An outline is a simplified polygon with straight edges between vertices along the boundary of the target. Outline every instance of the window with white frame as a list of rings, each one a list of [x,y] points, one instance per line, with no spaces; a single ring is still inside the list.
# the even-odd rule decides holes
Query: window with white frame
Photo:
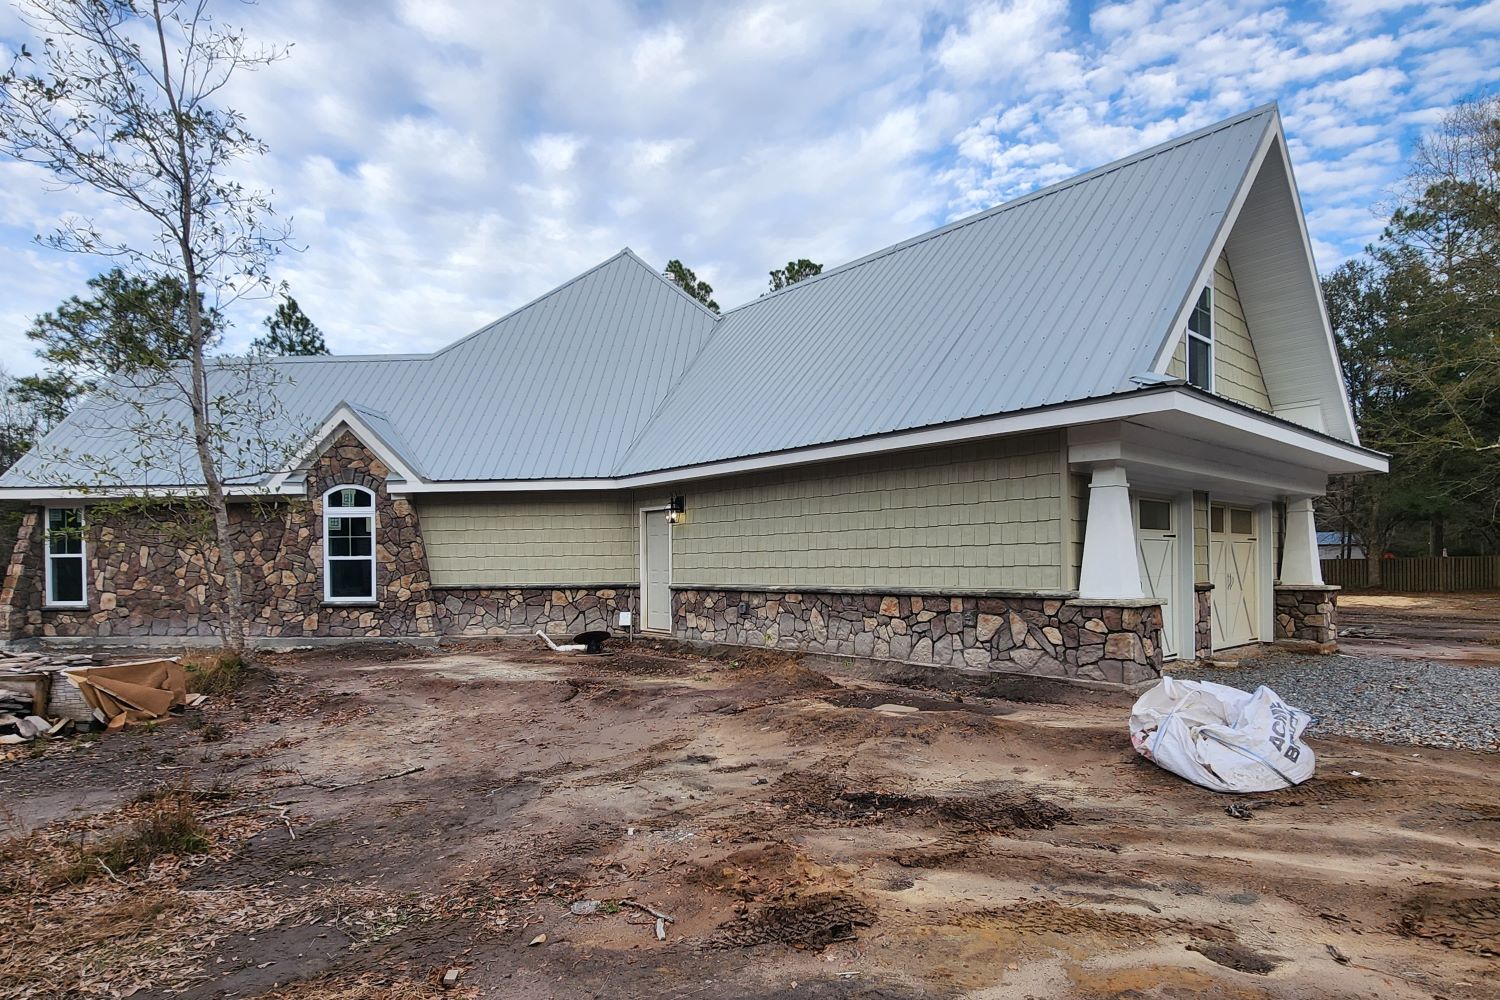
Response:
[[[1213,391],[1213,325],[1211,288],[1204,287],[1188,319],[1186,339],[1187,347],[1187,379],[1189,383],[1209,391]]]
[[[369,602],[375,600],[375,567],[374,546],[375,522],[374,495],[361,487],[343,486],[329,490],[324,496],[324,562],[325,600],[332,602]]]
[[[46,565],[45,570],[46,602],[49,606],[64,607],[86,607],[86,560],[83,511],[82,507],[53,507],[46,510]]]

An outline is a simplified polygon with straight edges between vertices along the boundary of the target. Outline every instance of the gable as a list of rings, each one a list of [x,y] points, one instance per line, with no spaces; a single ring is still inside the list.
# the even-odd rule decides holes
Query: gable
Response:
[[[1214,325],[1214,392],[1227,398],[1267,411],[1272,409],[1254,342],[1245,317],[1227,253],[1221,252],[1215,264],[1212,296]],[[1186,340],[1180,340],[1166,373],[1178,378],[1186,378]]]

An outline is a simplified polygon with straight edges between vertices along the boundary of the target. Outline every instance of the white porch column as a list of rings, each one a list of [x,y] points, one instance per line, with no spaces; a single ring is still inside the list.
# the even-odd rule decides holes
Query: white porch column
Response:
[[[1079,586],[1079,597],[1089,599],[1139,599],[1144,597],[1140,576],[1135,533],[1125,467],[1115,462],[1102,462],[1093,465]]]
[[[1318,550],[1312,497],[1289,498],[1286,503],[1285,537],[1279,583],[1284,586],[1323,586]]]

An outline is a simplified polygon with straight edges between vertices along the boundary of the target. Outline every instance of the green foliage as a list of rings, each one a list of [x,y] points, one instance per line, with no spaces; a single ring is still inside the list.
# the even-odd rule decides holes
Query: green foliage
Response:
[[[789,261],[784,268],[773,270],[769,272],[770,277],[769,281],[770,291],[776,291],[805,279],[822,273],[823,266],[806,258],[801,258],[794,261]]]
[[[273,314],[265,319],[266,334],[252,341],[251,350],[257,353],[276,356],[308,356],[329,355],[329,351],[320,330],[304,313],[295,299],[286,294],[277,305]]]
[[[713,288],[706,282],[699,279],[694,272],[677,259],[671,259],[666,266],[662,274],[680,287],[688,294],[717,314],[720,310],[718,303],[712,298]]]
[[[1407,194],[1393,211],[1380,239],[1366,250],[1366,258],[1345,262],[1324,280],[1325,299],[1363,443],[1393,455],[1390,476],[1334,482],[1324,520],[1353,531],[1373,553],[1381,552],[1413,525],[1426,526],[1425,548],[1431,551],[1500,548],[1500,98],[1487,98],[1457,107],[1418,149],[1409,174]]]

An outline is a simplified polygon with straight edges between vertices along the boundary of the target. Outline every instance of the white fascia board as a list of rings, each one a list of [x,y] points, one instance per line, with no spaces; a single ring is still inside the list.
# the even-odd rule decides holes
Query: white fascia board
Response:
[[[1202,288],[1211,281],[1219,257],[1223,252],[1232,231],[1270,149],[1281,132],[1279,111],[1267,126],[1238,185],[1229,208],[1221,218],[1208,254],[1201,264],[1196,280],[1180,307],[1150,370],[1158,374],[1165,374],[1178,345],[1186,335],[1187,322]]]
[[[1386,472],[1389,464],[1385,456],[1285,422],[1266,414],[1177,385],[1135,390],[1108,397],[819,446],[620,477],[540,480],[428,481],[414,478],[388,486],[391,493],[407,495],[503,492],[607,491],[647,488],[744,473],[967,442],[1008,435],[1174,413],[1191,415],[1222,427],[1251,433],[1306,453],[1311,459],[1323,458],[1362,472]],[[53,489],[0,489],[0,499],[26,500],[60,498],[69,494]],[[244,487],[237,492],[265,494],[268,489]],[[182,489],[166,491],[173,495],[182,495]]]
[[[1105,398],[838,443],[744,458],[613,478],[541,480],[509,480],[415,483],[392,490],[406,494],[575,490],[612,490],[645,488],[737,474],[979,440],[992,437],[1174,412],[1189,414],[1223,426],[1253,432],[1277,442],[1366,471],[1385,472],[1388,464],[1383,456],[1286,423],[1268,415],[1201,395],[1196,391],[1174,386],[1139,390]]]
[[[1280,154],[1294,206],[1294,215],[1314,290],[1321,329],[1324,335],[1343,413],[1351,441],[1358,446],[1360,440],[1357,424],[1354,419],[1336,343],[1327,314],[1326,303],[1309,235],[1292,164],[1278,114],[1276,121],[1276,132],[1280,139]]]
[[[304,485],[291,479],[311,466],[313,460],[325,450],[342,427],[346,427],[387,466],[391,474],[388,483],[388,490],[398,492],[422,481],[390,444],[369,426],[351,406],[341,402],[332,413],[309,438],[307,444],[295,456],[291,466],[272,477],[266,487],[266,492],[283,495],[301,495],[305,493]]]
[[[92,487],[83,489],[66,487],[22,487],[0,488],[0,500],[19,501],[41,501],[64,500],[86,502],[93,500],[109,500],[129,498],[151,498],[170,499],[203,497],[207,491],[203,486],[178,486],[132,487]],[[266,489],[258,485],[225,486],[224,492],[227,497],[265,496]]]

